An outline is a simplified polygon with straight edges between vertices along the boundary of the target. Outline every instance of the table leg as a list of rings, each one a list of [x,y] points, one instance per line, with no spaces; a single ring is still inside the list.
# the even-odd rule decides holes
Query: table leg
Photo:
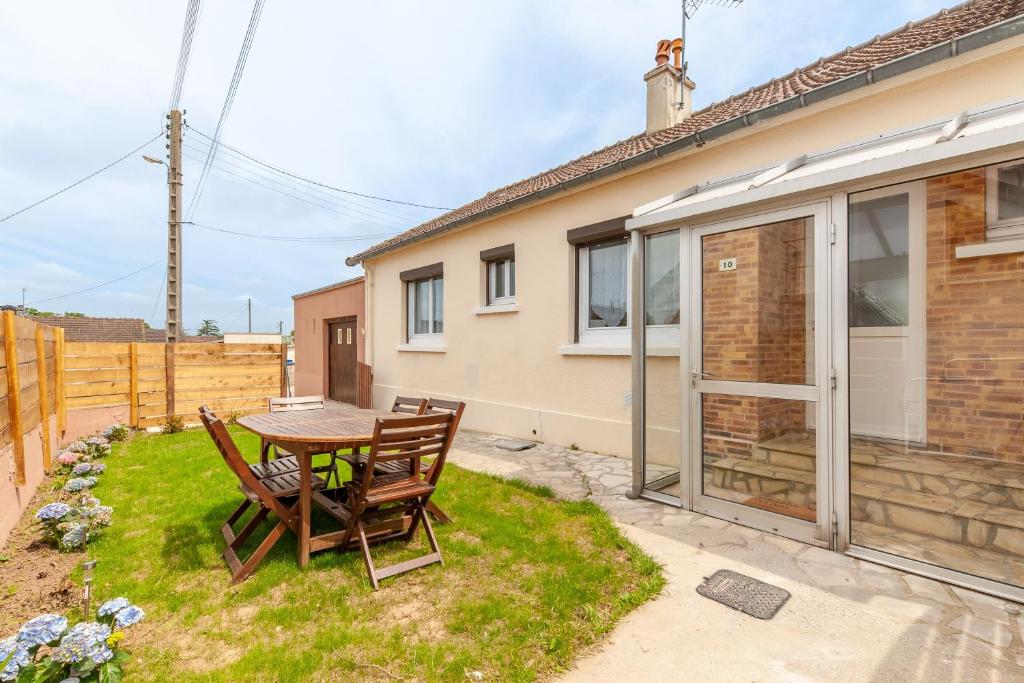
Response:
[[[295,453],[299,466],[300,483],[299,502],[299,530],[298,561],[299,567],[305,567],[308,563],[310,555],[310,541],[312,494],[312,456],[310,450],[302,449]]]

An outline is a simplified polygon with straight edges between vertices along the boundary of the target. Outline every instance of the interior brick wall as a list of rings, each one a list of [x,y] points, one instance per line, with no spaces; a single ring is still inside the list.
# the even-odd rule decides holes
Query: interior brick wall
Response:
[[[985,170],[969,170],[927,180],[927,414],[928,440],[934,449],[1024,462],[1024,255],[1019,253],[956,259],[955,247],[985,241]]]

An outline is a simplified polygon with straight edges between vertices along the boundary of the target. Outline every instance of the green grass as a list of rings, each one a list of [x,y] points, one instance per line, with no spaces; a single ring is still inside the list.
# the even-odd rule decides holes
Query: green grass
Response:
[[[296,568],[294,535],[286,534],[250,579],[234,588],[220,555],[223,545],[218,529],[241,499],[234,480],[203,430],[191,430],[174,435],[141,435],[115,448],[95,495],[115,509],[114,525],[89,547],[96,559],[98,600],[123,595],[147,610],[147,620],[129,633],[128,647],[134,655],[126,673],[136,680],[219,681],[382,680],[465,681],[468,671],[482,671],[486,680],[531,681],[560,671],[628,612],[660,591],[665,582],[659,565],[622,536],[605,512],[593,503],[555,501],[551,489],[447,467],[434,499],[456,520],[453,524],[435,526],[445,563],[385,580],[377,593],[371,590],[359,553],[315,553],[305,571]],[[427,543],[421,534],[411,545],[391,543],[372,550],[379,567],[423,553]],[[231,429],[244,453],[256,453],[256,438],[239,428]]]

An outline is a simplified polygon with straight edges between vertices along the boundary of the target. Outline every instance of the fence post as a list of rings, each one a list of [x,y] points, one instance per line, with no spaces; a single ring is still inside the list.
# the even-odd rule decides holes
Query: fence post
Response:
[[[176,414],[174,377],[175,373],[174,364],[174,343],[165,343],[165,389],[166,415],[169,420]]]
[[[4,339],[7,362],[8,404],[15,465],[15,482],[17,486],[23,486],[27,483],[26,476],[24,445],[22,429],[20,382],[17,355],[17,342],[14,322],[14,312],[6,309],[3,313],[3,325]]]
[[[289,395],[287,368],[287,344],[282,343],[281,346],[280,381],[280,397],[286,397]]]
[[[130,376],[129,403],[130,413],[129,418],[130,426],[134,429],[138,429],[138,342],[131,342],[129,347],[130,363]]]
[[[41,429],[43,456],[43,466],[45,471],[49,472],[51,468],[51,449],[49,403],[49,393],[45,352],[45,334],[43,326],[37,326],[35,336],[38,375],[39,397],[39,407],[41,419]]]
[[[65,360],[65,337],[63,328],[57,327],[53,329],[55,346],[55,386],[54,390],[56,406],[57,430],[59,438],[63,438],[66,428],[66,413]]]

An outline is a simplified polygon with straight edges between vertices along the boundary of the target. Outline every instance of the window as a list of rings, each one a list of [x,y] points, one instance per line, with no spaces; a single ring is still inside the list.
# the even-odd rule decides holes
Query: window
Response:
[[[602,330],[628,327],[627,303],[629,299],[628,274],[628,243],[623,237],[582,247],[580,251],[581,306],[583,317],[581,333],[585,330]]]
[[[910,293],[910,192],[881,195],[865,192],[867,198],[851,197],[849,211],[849,287],[848,291],[849,325],[856,328],[892,327],[906,327],[909,323]]]
[[[443,311],[444,307],[443,264],[439,263],[400,273],[401,279],[406,285],[407,335],[409,343],[419,342],[427,344],[440,342],[444,331]]]
[[[515,303],[515,257],[487,262],[487,305],[499,305]]]
[[[986,209],[987,235],[988,239],[1018,238],[1024,236],[1024,161],[1017,161],[993,166],[987,168]]]

